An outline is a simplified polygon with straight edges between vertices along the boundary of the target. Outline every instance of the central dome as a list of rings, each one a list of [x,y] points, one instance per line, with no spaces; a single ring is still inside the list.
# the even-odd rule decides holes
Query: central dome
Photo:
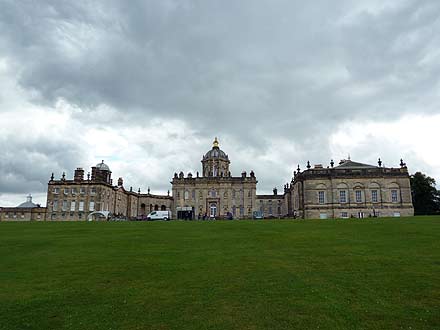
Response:
[[[230,162],[227,154],[220,149],[218,140],[215,138],[212,149],[206,153],[203,157],[202,162],[203,166],[203,177],[229,177],[230,175],[229,166]]]
[[[219,144],[217,138],[215,138],[212,149],[207,152],[203,157],[203,160],[205,160],[213,158],[222,158],[228,160],[228,155],[223,151],[219,148]]]

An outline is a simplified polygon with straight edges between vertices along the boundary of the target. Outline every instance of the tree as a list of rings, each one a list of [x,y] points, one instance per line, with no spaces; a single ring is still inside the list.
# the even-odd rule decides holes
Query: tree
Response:
[[[429,215],[436,214],[440,213],[440,194],[435,185],[436,185],[435,179],[432,178],[420,172],[417,172],[410,177],[411,190],[412,192],[412,197],[415,215]]]

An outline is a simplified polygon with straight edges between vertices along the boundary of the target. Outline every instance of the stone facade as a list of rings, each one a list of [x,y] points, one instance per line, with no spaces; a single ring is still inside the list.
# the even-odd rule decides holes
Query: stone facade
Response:
[[[118,179],[118,184],[114,187],[111,176],[111,172],[108,166],[103,162],[92,168],[92,175],[87,174],[87,179],[84,178],[84,170],[81,168],[76,169],[73,180],[67,180],[64,173],[60,180],[54,180],[53,174],[48,184],[47,199],[47,220],[63,220],[65,221],[86,220],[91,213],[95,213],[92,219],[102,219],[109,213],[114,217],[118,217],[130,219],[135,219],[144,217],[152,209],[159,209],[172,210],[172,198],[169,196],[154,195],[149,193],[145,194],[141,194],[140,190],[137,192],[124,189],[122,177]]]
[[[356,218],[394,216],[412,216],[414,212],[412,202],[409,175],[406,165],[401,161],[400,168],[386,168],[381,166],[381,160],[378,167],[354,162],[350,160],[342,160],[338,166],[333,167],[333,161],[328,169],[317,164],[313,169],[308,163],[308,169],[302,172],[298,168],[290,185],[285,187],[285,195],[289,200],[289,215],[300,218],[347,218],[352,217]]]
[[[215,139],[212,149],[205,154],[202,159],[202,177],[198,172],[194,178],[192,173],[188,173],[186,177],[182,171],[180,174],[175,173],[172,182],[172,192],[174,200],[175,209],[173,215],[174,218],[196,219],[217,218],[215,219],[228,218],[251,218],[256,206],[256,189],[257,181],[253,170],[249,174],[242,172],[240,177],[233,177],[229,169],[230,162],[228,156],[219,147],[217,139]]]
[[[46,220],[46,207],[42,207],[32,202],[32,196],[28,195],[26,202],[23,203],[16,207],[0,207],[0,221],[42,221]]]
[[[150,212],[160,210],[170,210],[173,219],[242,219],[256,217],[273,218],[354,218],[394,216],[412,216],[414,212],[412,202],[409,176],[407,166],[401,161],[399,168],[385,168],[379,160],[378,166],[362,164],[349,160],[342,160],[337,167],[331,162],[328,168],[318,164],[312,168],[308,162],[307,170],[301,171],[298,165],[291,182],[284,185],[283,193],[279,195],[276,188],[269,195],[257,195],[257,180],[253,170],[248,174],[244,170],[240,176],[233,177],[230,171],[230,161],[228,155],[220,149],[216,138],[212,147],[202,158],[202,174],[182,173],[175,173],[172,179],[172,194],[158,195],[143,193],[125,189],[121,177],[114,186],[110,169],[103,161],[92,168],[86,179],[82,168],[77,168],[74,172],[73,179],[67,180],[64,172],[59,180],[55,180],[53,173],[48,184],[46,208],[42,208],[28,201],[15,208],[0,208],[0,221],[17,220],[55,220],[72,221],[92,219],[102,219],[108,217],[130,219],[145,219]]]
[[[287,204],[285,202],[286,200],[284,195],[278,195],[277,189],[275,187],[272,195],[257,195],[256,198],[256,211],[264,218],[280,218],[286,215],[288,212]]]

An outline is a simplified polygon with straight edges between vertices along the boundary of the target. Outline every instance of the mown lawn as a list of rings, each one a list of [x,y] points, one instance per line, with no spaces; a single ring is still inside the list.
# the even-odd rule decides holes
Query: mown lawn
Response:
[[[32,223],[0,223],[0,329],[287,329],[440,329],[440,218],[430,217],[370,220],[259,221],[90,223],[86,222]]]

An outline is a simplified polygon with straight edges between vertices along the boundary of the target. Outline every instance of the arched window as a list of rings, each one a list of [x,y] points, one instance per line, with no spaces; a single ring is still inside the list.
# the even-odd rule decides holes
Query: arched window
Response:
[[[143,202],[141,205],[141,210],[140,211],[141,215],[145,215],[146,210],[146,206]]]
[[[161,206],[161,211],[166,211],[166,206],[164,205]]]
[[[159,210],[159,206],[157,204],[154,206],[154,210],[157,211]]]

